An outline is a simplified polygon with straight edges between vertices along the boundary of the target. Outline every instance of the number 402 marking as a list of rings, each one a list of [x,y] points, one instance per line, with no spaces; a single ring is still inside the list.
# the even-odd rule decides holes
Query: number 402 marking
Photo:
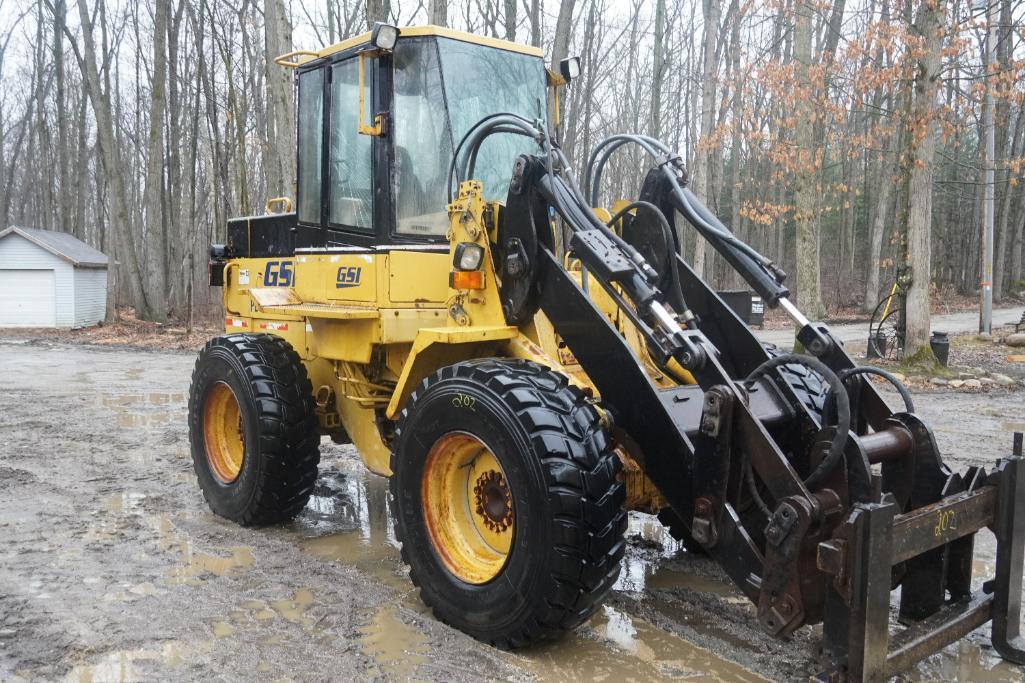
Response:
[[[956,530],[956,523],[955,512],[948,510],[939,510],[937,513],[937,523],[934,529],[934,536],[938,538],[942,536],[945,531],[952,530]]]
[[[452,399],[453,405],[458,408],[468,409],[475,412],[475,397],[458,393]]]

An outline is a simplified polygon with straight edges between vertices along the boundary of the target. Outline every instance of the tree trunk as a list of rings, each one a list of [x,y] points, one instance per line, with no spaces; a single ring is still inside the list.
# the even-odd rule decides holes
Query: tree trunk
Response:
[[[556,69],[560,61],[568,56],[572,31],[572,22],[575,0],[560,0],[560,4],[555,33],[552,54],[552,64]]]
[[[999,218],[998,224],[995,231],[993,289],[993,300],[997,301],[1003,298],[1005,276],[1007,272],[1008,246],[1011,242],[1011,227],[1010,216],[1012,189],[1008,181],[1011,172],[1005,170],[1003,174],[1004,178],[1001,195]],[[1023,118],[1025,114],[1025,107],[1023,107],[1011,126],[1010,131],[1004,130],[1009,147],[1005,147],[1004,162],[1019,155],[1019,149],[1022,138]]]
[[[931,257],[931,224],[935,149],[939,133],[937,122],[937,81],[941,66],[942,32],[945,7],[945,0],[922,0],[913,28],[922,41],[915,60],[914,97],[910,122],[912,155],[909,183],[909,205],[907,247],[907,263],[911,271],[912,280],[906,299],[906,316],[905,359],[916,360],[933,357],[929,342],[931,326],[930,291]]]
[[[447,26],[448,21],[447,19],[448,9],[447,0],[429,0],[429,11],[430,23],[437,26]]]
[[[273,59],[292,50],[292,30],[283,0],[265,0],[265,49],[267,105],[266,128],[266,169],[267,191],[270,196],[294,196],[295,166],[295,129],[292,75],[290,71],[274,63]]]
[[[715,102],[717,90],[719,24],[721,13],[720,0],[703,0],[704,28],[704,51],[702,67],[700,126],[699,137],[695,153],[694,176],[694,193],[703,202],[710,205],[713,188],[711,174],[712,136],[715,118]],[[699,277],[704,277],[706,268],[707,241],[696,235],[692,267]]]
[[[390,17],[391,7],[390,0],[366,0],[366,10],[368,29],[372,29],[375,22],[382,22],[386,23],[390,21]]]
[[[164,231],[164,213],[162,204],[164,121],[167,63],[166,52],[168,15],[167,0],[156,0],[154,15],[153,60],[147,155],[145,198],[145,212],[146,258],[148,278],[149,304],[148,319],[163,323],[167,318],[167,286],[165,258],[166,246]]]
[[[870,232],[868,262],[864,300],[862,310],[871,313],[878,303],[880,283],[881,254],[887,216],[892,194],[893,186],[892,170],[885,156],[879,163],[877,191],[873,193],[874,207]]]
[[[504,13],[505,35],[505,39],[509,41],[516,41],[517,7],[517,0],[504,0]]]
[[[665,50],[666,0],[656,0],[655,19],[654,50],[652,72],[652,82],[650,98],[650,117],[649,128],[651,136],[657,139],[661,138],[662,100],[663,83],[666,69]]]
[[[795,206],[797,301],[808,317],[814,320],[823,317],[825,313],[821,292],[819,225],[817,209],[818,191],[816,186],[821,160],[821,149],[814,146],[813,108],[811,101],[814,91],[811,76],[812,65],[811,60],[812,36],[811,22],[813,11],[807,0],[796,0],[795,5],[794,52],[793,58],[797,79],[796,107],[794,133],[794,142],[797,153],[795,180]]]
[[[531,0],[530,11],[531,37],[531,45],[537,47],[541,47],[541,0]]]

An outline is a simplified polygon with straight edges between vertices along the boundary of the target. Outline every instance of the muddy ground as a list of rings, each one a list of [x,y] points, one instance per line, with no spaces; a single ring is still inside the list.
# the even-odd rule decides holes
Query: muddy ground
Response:
[[[505,653],[483,645],[433,620],[408,583],[389,524],[385,480],[365,473],[352,449],[324,442],[320,479],[310,505],[293,524],[258,530],[240,528],[210,514],[195,483],[187,445],[186,398],[194,355],[20,341],[0,342],[0,680],[238,680],[409,679],[454,681],[503,680],[800,680],[815,670],[816,629],[806,628],[789,643],[768,639],[754,627],[753,610],[711,562],[683,553],[651,517],[632,517],[631,540],[621,579],[605,607],[583,627],[559,643],[526,652]],[[1025,423],[1025,392],[991,391],[986,394],[921,394],[917,407],[934,425],[948,461],[956,467],[987,463],[1010,448],[1010,430]],[[918,666],[911,679],[1025,680],[1023,671],[1001,662],[988,647],[985,631],[981,631]],[[992,572],[992,543],[985,540],[977,569]]]

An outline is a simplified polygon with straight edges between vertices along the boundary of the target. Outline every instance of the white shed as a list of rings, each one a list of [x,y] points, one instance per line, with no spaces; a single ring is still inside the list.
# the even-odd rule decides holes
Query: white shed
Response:
[[[12,226],[0,232],[0,327],[57,327],[78,328],[97,324],[105,318],[108,260],[107,256],[68,233]]]

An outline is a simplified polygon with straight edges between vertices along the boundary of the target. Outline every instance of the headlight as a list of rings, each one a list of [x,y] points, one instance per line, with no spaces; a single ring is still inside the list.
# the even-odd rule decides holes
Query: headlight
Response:
[[[453,267],[462,271],[471,271],[476,270],[480,267],[485,249],[476,244],[468,242],[463,242],[456,245],[453,263]]]
[[[375,48],[385,51],[392,51],[399,35],[399,30],[396,26],[390,25],[380,22],[375,22],[371,36],[371,42]]]

